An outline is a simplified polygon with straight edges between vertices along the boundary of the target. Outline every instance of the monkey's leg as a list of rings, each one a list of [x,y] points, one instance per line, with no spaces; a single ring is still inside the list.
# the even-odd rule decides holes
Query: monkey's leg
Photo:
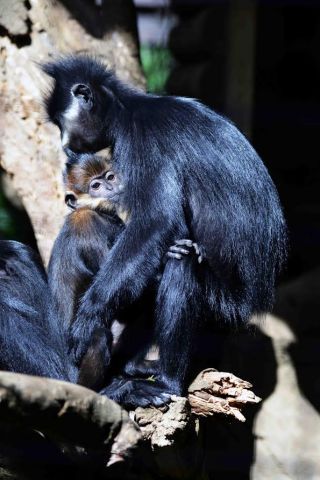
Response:
[[[160,284],[157,299],[155,339],[159,349],[160,372],[159,381],[165,385],[165,391],[173,394],[184,395],[190,365],[196,350],[196,341],[201,320],[200,316],[202,305],[201,299],[202,295],[201,286],[195,274],[197,263],[190,255],[179,262],[172,260],[168,261]]]
[[[135,313],[134,309],[130,310],[130,318],[126,318],[126,322],[121,333],[113,344],[110,375],[113,376],[121,375],[129,377],[147,378],[157,374],[158,370],[156,361],[149,361],[145,359],[150,348],[154,337],[153,313],[154,307],[154,296],[152,296],[152,311],[142,297],[139,309],[139,313]]]
[[[112,338],[112,332],[105,329],[97,328],[92,337],[91,343],[80,365],[77,383],[93,390],[98,391],[105,385],[107,373],[109,365],[105,365],[105,356],[104,351],[111,348]]]
[[[155,341],[159,348],[159,366],[153,381],[140,379],[126,379],[122,376],[113,379],[107,387],[101,392],[125,406],[131,408],[150,405],[159,406],[169,401],[171,394],[184,395],[189,373],[191,361],[196,349],[196,339],[198,335],[198,327],[200,323],[201,289],[195,274],[195,269],[198,264],[191,255],[178,262],[174,259],[168,261],[165,267],[158,291],[156,312]]]

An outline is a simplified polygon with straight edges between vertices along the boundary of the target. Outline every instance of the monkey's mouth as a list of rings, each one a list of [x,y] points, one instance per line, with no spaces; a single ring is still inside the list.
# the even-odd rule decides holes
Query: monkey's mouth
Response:
[[[114,203],[118,203],[120,199],[121,193],[119,193],[112,195],[108,196],[108,199],[112,201]]]
[[[118,189],[117,192],[112,194],[113,195],[108,195],[108,200],[109,200],[115,203],[120,201],[121,195],[123,195],[124,191],[124,189]]]

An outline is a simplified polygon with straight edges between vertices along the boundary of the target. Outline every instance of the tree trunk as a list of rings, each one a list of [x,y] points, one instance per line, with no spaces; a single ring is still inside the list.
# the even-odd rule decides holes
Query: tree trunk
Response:
[[[65,212],[63,196],[61,172],[64,160],[64,156],[61,150],[58,129],[45,121],[45,114],[41,102],[42,94],[48,86],[48,78],[41,73],[37,63],[45,61],[60,54],[75,52],[89,52],[97,56],[106,64],[115,70],[121,78],[143,88],[144,80],[138,59],[138,50],[136,32],[135,11],[131,0],[105,1],[102,7],[96,7],[93,1],[79,0],[65,0],[61,2],[53,0],[0,0],[0,126],[1,130],[0,157],[1,164],[12,180],[12,185],[19,196],[30,217],[41,254],[46,264],[54,241],[62,223]]]

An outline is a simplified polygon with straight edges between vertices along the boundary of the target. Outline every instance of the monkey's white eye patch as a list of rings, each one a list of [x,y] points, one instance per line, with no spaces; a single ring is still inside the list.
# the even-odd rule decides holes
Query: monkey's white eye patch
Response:
[[[79,103],[76,98],[73,98],[71,104],[66,111],[65,110],[64,117],[65,121],[70,122],[75,120],[79,115],[80,111],[80,107]]]

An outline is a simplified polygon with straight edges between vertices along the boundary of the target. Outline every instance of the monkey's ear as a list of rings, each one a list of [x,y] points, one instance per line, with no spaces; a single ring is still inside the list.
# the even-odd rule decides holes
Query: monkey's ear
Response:
[[[75,192],[66,192],[65,197],[65,204],[70,208],[73,210],[75,210],[77,207],[77,196],[73,193]]]
[[[72,95],[80,101],[80,103],[84,106],[89,109],[92,107],[93,103],[93,95],[91,90],[89,86],[84,84],[76,84],[72,86],[71,91]]]

